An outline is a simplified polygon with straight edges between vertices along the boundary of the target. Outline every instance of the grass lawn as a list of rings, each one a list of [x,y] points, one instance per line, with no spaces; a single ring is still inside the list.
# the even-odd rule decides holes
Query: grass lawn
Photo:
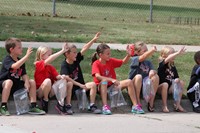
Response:
[[[136,41],[141,40],[147,43],[166,44],[177,44],[200,45],[200,26],[193,24],[172,24],[175,22],[169,22],[169,17],[181,17],[184,23],[186,18],[192,18],[192,20],[199,19],[200,22],[200,4],[199,0],[190,0],[189,2],[186,0],[168,0],[166,1],[154,0],[153,15],[154,24],[145,22],[149,19],[149,0],[95,0],[57,0],[56,7],[56,12],[59,17],[52,17],[52,1],[48,0],[14,0],[10,1],[6,0],[1,0],[0,5],[0,40],[4,40],[12,36],[20,38],[24,41],[60,41],[81,42],[87,42],[98,31],[102,31],[101,42],[118,43],[126,44],[127,43],[132,43]]]
[[[175,63],[177,67],[179,73],[180,79],[184,80],[186,85],[184,89],[184,93],[186,94],[186,89],[188,85],[190,79],[190,75],[193,67],[195,63],[194,64],[193,57],[194,53],[193,53],[188,52],[183,55],[176,58]],[[84,57],[84,61],[81,62],[81,65],[84,76],[85,81],[87,82],[92,81],[91,70],[91,64],[90,66],[91,61],[91,57],[95,50],[91,50],[87,51]],[[119,80],[127,79],[129,70],[129,65],[131,63],[129,63],[125,65],[124,65],[120,68],[116,69],[117,77],[118,81]],[[33,62],[34,62],[36,49],[34,49],[34,52],[26,63],[26,66],[27,72],[30,78],[33,78],[34,73],[34,69]],[[60,65],[63,60],[64,60],[64,56],[60,56],[52,63],[56,68],[59,73],[60,70]],[[119,59],[124,57],[125,55],[125,51],[112,50],[112,57],[119,58]],[[159,52],[155,53],[150,59],[153,63],[156,70],[158,66],[158,60]],[[5,56],[7,54],[5,49],[1,48],[0,49],[1,53],[0,54],[0,60],[2,60]],[[58,51],[58,49],[53,49],[53,53],[54,52]],[[25,50],[24,48],[23,53],[26,53],[26,49]]]

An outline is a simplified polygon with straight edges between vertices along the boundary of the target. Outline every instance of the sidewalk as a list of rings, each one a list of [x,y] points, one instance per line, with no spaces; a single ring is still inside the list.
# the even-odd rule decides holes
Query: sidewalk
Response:
[[[38,48],[40,46],[44,45],[48,46],[52,48],[61,48],[64,43],[65,42],[22,42],[23,47],[29,47]],[[127,45],[125,44],[109,44],[108,42],[108,44],[110,47],[112,49],[125,50]],[[191,46],[185,45],[185,46],[187,50],[185,51],[190,52],[195,52],[200,50],[200,46]],[[75,44],[77,47],[78,48],[82,48],[85,43],[78,43],[75,42],[71,44]],[[169,45],[172,46],[175,50],[179,50],[179,49],[184,46],[182,45]],[[159,52],[161,50],[163,46],[166,46],[164,45],[159,45],[155,44],[156,46]],[[96,48],[99,43],[94,43],[91,47],[91,49],[96,49]],[[5,46],[5,42],[4,41],[0,41],[0,47],[4,47]],[[149,48],[154,45],[154,44],[147,44],[148,49]],[[168,44],[167,46],[169,46]]]

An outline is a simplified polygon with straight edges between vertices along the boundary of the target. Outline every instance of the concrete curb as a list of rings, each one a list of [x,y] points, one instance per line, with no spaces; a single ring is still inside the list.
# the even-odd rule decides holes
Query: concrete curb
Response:
[[[123,106],[115,108],[111,108],[112,112],[112,113],[117,114],[124,114],[131,113],[131,108],[132,104],[128,102],[127,101],[128,105]],[[186,111],[189,112],[193,112],[192,109],[192,107],[190,101],[187,99],[183,99],[181,102],[181,104]],[[58,113],[55,108],[55,106],[57,102],[56,100],[50,100],[49,103],[49,110],[48,114],[58,114]],[[82,110],[84,111],[78,109],[78,102],[76,100],[72,100],[72,103],[73,111],[78,114],[79,113],[91,113],[86,110]],[[152,113],[161,113],[162,111],[162,100],[158,99],[156,99],[155,104],[155,112]],[[9,112],[13,115],[15,115],[16,114],[15,105],[13,100],[11,100],[8,102],[8,106]],[[170,111],[170,112],[174,112],[174,110],[173,105],[174,101],[170,99],[169,101],[168,99],[168,107]],[[149,113],[147,109],[147,103],[143,100],[141,101],[143,108],[143,110],[146,112],[144,113]],[[97,106],[100,110],[102,106],[102,105],[101,101],[98,100],[96,103]],[[37,101],[37,102],[40,108],[41,106],[39,101]]]
[[[52,48],[61,48],[64,43],[65,42],[22,42],[23,47],[29,47],[38,48],[40,46],[44,46],[44,45],[48,46]],[[199,51],[200,46],[196,46],[182,45],[166,45],[158,44],[160,45],[156,44],[147,44],[147,47],[150,48],[154,45],[156,46],[158,51],[160,51],[161,50],[163,46],[171,46],[176,50],[178,50],[184,46],[185,46],[187,52],[194,52]],[[125,50],[127,45],[125,44],[113,44],[107,43],[110,47],[112,49]],[[69,42],[70,44],[74,44],[78,47],[76,48],[82,48],[85,43]],[[94,43],[91,47],[91,49],[96,49],[96,48],[99,43]],[[4,41],[0,41],[0,47],[5,47],[5,43]]]

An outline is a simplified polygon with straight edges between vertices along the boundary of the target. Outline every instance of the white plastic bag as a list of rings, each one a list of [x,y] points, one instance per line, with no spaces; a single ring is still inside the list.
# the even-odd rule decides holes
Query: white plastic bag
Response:
[[[30,110],[29,99],[27,91],[25,88],[21,88],[23,89],[20,89],[14,92],[13,96],[14,98],[15,108],[16,106],[16,111],[17,115],[20,115],[26,113]]]
[[[87,98],[86,91],[85,89],[79,89],[75,91],[78,102],[78,107],[81,111],[82,110],[88,109],[89,103]]]
[[[153,97],[155,95],[154,92],[154,90],[152,82],[149,78],[150,77],[147,77],[143,79],[143,89],[142,87],[143,91],[142,89],[143,95],[143,97],[147,103],[148,103],[152,96]]]
[[[180,94],[182,91],[182,89],[180,83],[178,83],[173,80],[172,83],[172,84],[173,98],[175,102],[176,102],[180,101],[181,97],[180,99]]]
[[[127,104],[125,100],[121,91],[121,88],[117,87],[113,85],[108,88],[108,92],[109,98],[111,103],[110,104],[111,108],[116,107],[121,107],[119,106],[127,105]]]
[[[60,79],[62,80],[59,80],[53,84],[52,88],[53,88],[55,95],[60,105],[64,106],[64,100],[67,94],[66,88],[67,86],[66,80],[64,79]]]

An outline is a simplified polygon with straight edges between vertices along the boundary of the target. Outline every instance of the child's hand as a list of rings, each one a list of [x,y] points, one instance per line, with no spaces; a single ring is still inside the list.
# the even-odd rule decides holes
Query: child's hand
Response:
[[[135,52],[134,48],[134,44],[129,44],[131,45],[127,45],[126,49],[126,53],[130,56],[134,56],[134,52]]]
[[[68,51],[69,49],[68,44],[66,42],[64,45],[63,43],[62,50],[64,53]]]
[[[29,57],[33,51],[34,50],[30,47],[29,46],[26,53],[26,57],[27,55]]]
[[[87,89],[86,85],[81,84],[79,87],[83,89],[87,90]]]
[[[99,32],[98,31],[93,39],[96,40],[98,39],[101,33]]]
[[[29,93],[29,91],[30,85],[28,81],[27,80],[24,84],[24,86]]]
[[[178,52],[178,54],[182,54],[185,53],[186,50],[184,45]]]
[[[113,80],[112,83],[116,86],[120,85],[120,82],[117,80]]]
[[[157,51],[157,47],[154,45],[152,48],[152,49],[155,53]]]

